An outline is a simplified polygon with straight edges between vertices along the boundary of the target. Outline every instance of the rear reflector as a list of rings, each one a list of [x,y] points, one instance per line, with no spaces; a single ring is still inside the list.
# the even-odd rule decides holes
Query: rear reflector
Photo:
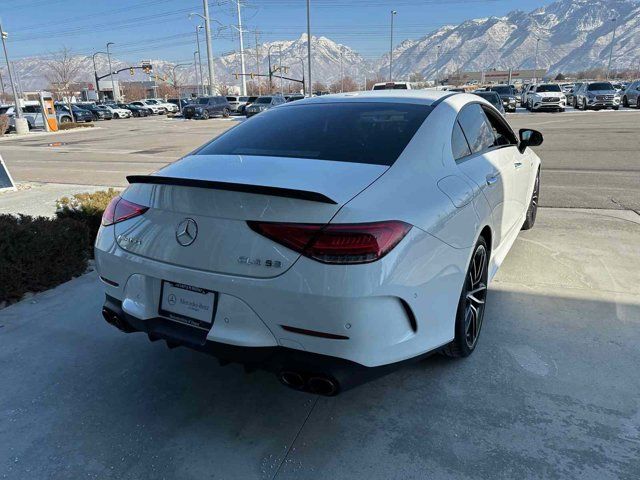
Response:
[[[135,217],[141,215],[147,211],[148,207],[137,204],[126,200],[119,196],[115,196],[111,201],[105,210],[102,217],[102,225],[107,226],[115,224]]]
[[[251,229],[266,237],[306,256],[324,263],[337,264],[357,264],[373,262],[383,257],[401,241],[411,228],[409,224],[399,221],[390,221],[356,224],[330,224],[326,225],[279,223],[249,221],[248,224]]]

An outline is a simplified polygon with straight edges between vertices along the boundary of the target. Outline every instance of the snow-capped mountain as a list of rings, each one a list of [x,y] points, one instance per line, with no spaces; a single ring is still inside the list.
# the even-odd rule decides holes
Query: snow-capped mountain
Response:
[[[560,0],[531,12],[513,11],[503,17],[493,17],[469,20],[457,25],[446,26],[424,36],[407,47],[401,44],[394,52],[394,77],[407,77],[413,73],[420,73],[426,78],[442,77],[449,73],[487,69],[534,68],[536,44],[539,38],[538,66],[547,68],[552,72],[572,72],[606,66],[615,25],[616,31],[612,62],[613,69],[638,68],[640,60],[640,3],[633,0]],[[388,69],[389,59],[387,54],[376,66],[382,73]]]
[[[559,0],[549,5],[530,12],[514,11],[503,17],[492,17],[468,20],[458,25],[447,25],[429,33],[417,40],[404,40],[393,50],[393,77],[407,79],[416,74],[431,79],[459,71],[518,68],[534,68],[536,45],[538,42],[538,66],[554,72],[573,72],[607,66],[614,26],[616,31],[612,62],[613,70],[640,68],[640,3],[636,0]],[[378,75],[382,78],[388,77],[389,53],[374,61],[368,61],[351,48],[321,36],[312,38],[313,80],[329,84],[340,79],[341,59],[344,75],[353,77],[358,81]],[[280,64],[280,50],[283,66],[290,67],[285,76],[301,79],[302,64],[307,52],[307,37],[305,33],[296,39],[264,43],[257,49],[245,49],[246,73],[256,72],[258,60],[260,73],[267,73],[269,50],[273,67]],[[46,59],[33,57],[13,62],[24,91],[45,88],[49,85],[46,73],[49,67]],[[240,56],[236,51],[215,58],[214,74],[218,83],[239,85],[233,74],[240,71]],[[91,57],[74,57],[80,66],[79,81],[93,82],[93,65]],[[183,84],[196,84],[194,67],[177,69],[178,80]],[[164,60],[152,60],[155,71],[160,74],[168,74],[173,64]],[[98,73],[103,74],[109,71],[106,57],[101,54],[95,58]],[[138,70],[132,78],[127,71],[120,74],[120,80],[147,80],[147,76]],[[128,67],[128,63],[112,58],[113,69]],[[3,76],[6,80],[6,70],[2,68]]]

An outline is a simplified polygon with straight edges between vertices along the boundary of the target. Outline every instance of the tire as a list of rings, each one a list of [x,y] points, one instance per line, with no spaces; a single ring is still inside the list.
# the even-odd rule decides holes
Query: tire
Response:
[[[578,109],[577,102],[577,101],[576,97],[573,97],[572,100],[572,105],[574,109]]]
[[[623,107],[629,107],[629,104],[628,99],[625,94],[622,100],[622,103]]]
[[[614,110],[619,110],[620,107],[619,106],[615,106],[611,108]]]
[[[640,109],[640,96],[639,96],[636,103],[636,108],[639,109]]]
[[[480,237],[474,248],[466,274],[460,297],[456,315],[454,340],[440,351],[445,355],[454,358],[468,357],[475,349],[481,330],[486,303],[488,276],[488,265],[490,252],[485,239]]]
[[[538,205],[539,199],[540,175],[540,171],[538,170],[535,181],[533,190],[528,209],[526,215],[525,220],[520,230],[530,230],[534,226],[537,214]]]
[[[208,110],[204,110],[202,114],[202,119],[204,120],[208,120],[210,117],[209,111]]]
[[[224,108],[222,112],[222,117],[224,118],[228,118],[230,115],[230,111],[226,108]]]
[[[562,113],[563,112],[565,112],[565,108],[560,108],[558,111]]]
[[[60,123],[71,123],[71,118],[69,117],[64,116],[60,118]]]
[[[119,115],[120,114],[114,113],[113,118],[114,119],[118,119],[120,118]]]

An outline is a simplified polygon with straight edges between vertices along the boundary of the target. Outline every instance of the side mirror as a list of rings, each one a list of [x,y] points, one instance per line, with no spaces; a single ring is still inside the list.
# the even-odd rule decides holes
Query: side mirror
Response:
[[[540,146],[543,142],[543,136],[539,131],[531,129],[519,129],[519,136],[520,142],[518,148],[520,153],[524,153],[527,147],[536,146]]]

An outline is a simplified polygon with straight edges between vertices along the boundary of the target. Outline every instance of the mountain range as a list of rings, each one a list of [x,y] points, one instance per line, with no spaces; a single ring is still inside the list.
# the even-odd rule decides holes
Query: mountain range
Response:
[[[640,69],[640,3],[635,0],[559,0],[544,7],[528,12],[515,10],[502,17],[490,17],[467,20],[457,25],[446,25],[417,39],[405,40],[393,49],[394,79],[406,79],[417,76],[427,79],[444,78],[449,74],[460,71],[518,68],[534,68],[536,61],[536,43],[538,48],[537,64],[541,68],[547,68],[550,73],[573,72],[595,68],[606,68],[615,28],[615,40],[613,44],[612,70]],[[312,42],[313,80],[329,84],[341,78],[341,64],[343,73],[361,82],[365,78],[388,77],[389,53],[377,59],[366,59],[355,50],[323,36],[313,37]],[[246,72],[267,72],[269,51],[273,67],[279,64],[281,54],[283,66],[290,67],[286,76],[300,78],[306,55],[307,35],[303,34],[298,39],[277,41],[262,44],[256,53],[255,49],[245,49]],[[49,66],[44,58],[32,57],[13,62],[24,90],[44,88],[49,84],[45,74]],[[240,55],[236,51],[215,58],[214,75],[219,83],[238,84],[233,74],[240,71]],[[79,66],[78,81],[93,81],[93,66],[91,57],[78,56],[73,59]],[[177,75],[181,84],[195,84],[195,68],[180,68]],[[152,61],[156,72],[170,72],[173,63],[159,59]],[[96,56],[96,69],[102,73],[108,72],[107,58]],[[121,74],[122,81],[147,79],[141,72],[132,77],[126,71]],[[113,69],[128,67],[128,63],[112,58]]]

